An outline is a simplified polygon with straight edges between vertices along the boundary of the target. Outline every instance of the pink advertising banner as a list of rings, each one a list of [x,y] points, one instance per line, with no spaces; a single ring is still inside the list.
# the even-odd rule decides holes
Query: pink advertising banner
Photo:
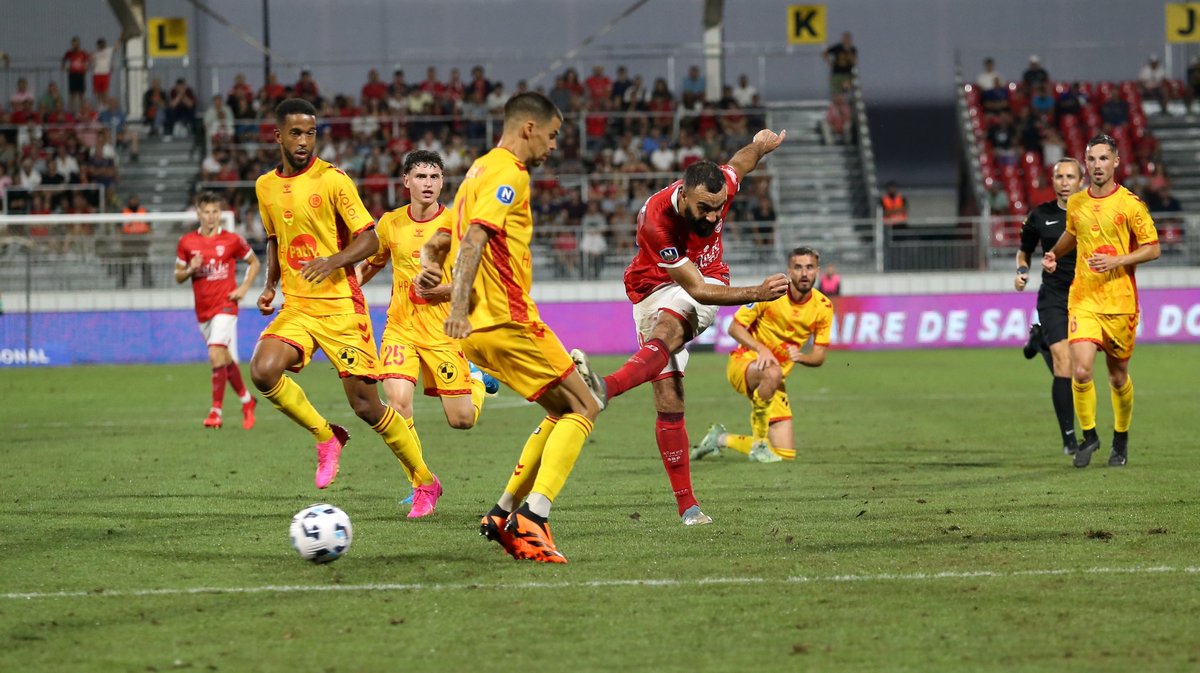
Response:
[[[1036,294],[1011,293],[835,297],[836,316],[831,340],[834,347],[856,350],[1013,346],[1023,344],[1035,315]],[[586,303],[548,303],[539,305],[544,321],[549,324],[568,348],[578,347],[599,354],[629,353],[637,347],[630,304],[621,302],[594,302]],[[1142,290],[1139,294],[1142,313],[1138,334],[1138,343],[1200,343],[1200,289],[1173,289],[1165,290]],[[721,308],[717,324],[700,337],[696,342],[725,352],[737,346],[726,333],[736,307]]]

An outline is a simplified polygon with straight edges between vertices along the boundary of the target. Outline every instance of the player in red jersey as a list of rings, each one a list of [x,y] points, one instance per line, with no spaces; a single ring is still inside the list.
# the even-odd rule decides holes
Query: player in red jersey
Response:
[[[631,301],[641,349],[614,373],[601,379],[592,369],[585,353],[576,349],[571,355],[601,404],[647,381],[652,381],[657,412],[656,439],[684,525],[708,524],[713,520],[700,510],[692,491],[689,460],[689,445],[684,418],[683,375],[689,355],[684,346],[713,324],[718,306],[773,300],[787,292],[789,281],[784,273],[773,274],[757,286],[729,287],[729,268],[723,260],[722,231],[725,217],[744,176],[754,170],[763,157],[778,147],[787,133],[762,129],[724,165],[702,160],[688,166],[683,178],[650,197],[637,216],[637,254],[625,273],[625,289]]]
[[[243,427],[248,430],[254,426],[256,400],[246,389],[238,366],[237,329],[238,302],[248,291],[261,269],[260,262],[243,237],[220,227],[221,198],[214,193],[206,191],[198,195],[195,201],[200,224],[199,230],[184,234],[178,243],[174,276],[177,284],[191,278],[197,318],[206,341],[212,369],[212,407],[203,427],[216,428],[222,427],[222,409],[225,385],[229,383],[242,403]],[[235,283],[236,266],[239,259],[247,262],[248,267],[240,285]]]

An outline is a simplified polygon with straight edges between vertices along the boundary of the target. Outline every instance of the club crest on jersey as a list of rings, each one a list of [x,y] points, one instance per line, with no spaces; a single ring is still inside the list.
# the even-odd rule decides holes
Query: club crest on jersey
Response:
[[[674,247],[669,247],[664,249],[660,250],[659,255],[662,260],[669,263],[678,260],[679,256],[678,250]]]
[[[220,244],[215,247],[217,257],[221,257],[224,256],[225,246]]]
[[[318,208],[322,205],[322,199],[319,195],[314,193],[310,195],[309,200],[309,206],[315,209]]]
[[[511,205],[515,197],[515,191],[511,186],[505,185],[501,185],[496,192],[496,197],[498,201],[505,205]]]

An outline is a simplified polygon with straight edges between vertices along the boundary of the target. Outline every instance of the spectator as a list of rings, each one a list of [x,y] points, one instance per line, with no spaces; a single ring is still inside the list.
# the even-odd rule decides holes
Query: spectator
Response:
[[[444,153],[444,148],[442,143],[436,136],[433,130],[426,130],[417,144],[416,143],[415,149],[424,151],[435,152],[441,155]]]
[[[265,114],[273,110],[276,104],[285,98],[286,89],[283,85],[279,83],[275,73],[271,72],[267,76],[266,82],[260,90],[258,95],[261,108]]]
[[[1191,114],[1191,107],[1193,99],[1200,93],[1200,56],[1193,56],[1187,69],[1186,74],[1187,81],[1184,89],[1185,95],[1185,101],[1187,112]]]
[[[48,167],[49,172],[54,175],[60,184],[79,184],[81,181],[81,168],[75,156],[67,152],[59,150],[58,148],[52,148],[53,154],[53,158]]]
[[[96,50],[91,54],[90,63],[92,70],[93,93],[97,101],[102,101],[108,96],[111,80],[112,64],[116,47],[120,45],[120,40],[116,45],[108,46],[104,38],[98,38],[96,46]]]
[[[225,101],[228,106],[236,111],[236,101],[241,95],[245,95],[248,100],[253,101],[255,93],[253,89],[246,81],[245,75],[239,72],[235,76],[235,80],[226,97]]]
[[[325,102],[321,99],[318,86],[309,70],[302,70],[300,74],[300,78],[293,88],[293,95],[308,101],[318,108]]]
[[[466,123],[466,132],[468,140],[474,144],[480,144],[486,142],[486,120],[489,114],[489,109],[483,93],[472,89],[467,99],[461,106],[461,115]]]
[[[1158,99],[1162,114],[1169,114],[1168,110],[1169,92],[1165,82],[1167,78],[1165,69],[1160,63],[1157,54],[1150,54],[1148,63],[1141,70],[1139,77],[1144,98],[1153,98]]]
[[[992,145],[994,154],[998,163],[1002,165],[1015,165],[1017,160],[1017,131],[1010,112],[1002,112],[996,124],[988,132],[988,139]]]
[[[435,98],[433,93],[425,88],[418,86],[414,86],[409,89],[407,100],[408,113],[418,116],[432,114],[435,103]]]
[[[846,129],[852,118],[852,113],[846,96],[843,92],[832,95],[831,102],[826,114],[825,122],[822,126],[824,144],[831,145],[835,143],[843,145],[846,141]]]
[[[665,137],[656,139],[656,148],[650,153],[649,160],[651,167],[657,172],[669,172],[674,170],[676,158],[674,153],[669,146],[669,141]]]
[[[461,79],[461,75],[458,68],[451,68],[449,78],[445,85],[443,99],[441,109],[441,114],[454,114],[457,109],[465,98],[466,94],[466,83]]]
[[[17,79],[17,89],[10,97],[10,105],[14,111],[27,102],[34,103],[34,94],[28,88],[28,81],[24,76]]]
[[[737,86],[733,88],[732,94],[739,107],[744,108],[750,107],[758,93],[756,88],[750,84],[748,76],[744,73],[738,76]]]
[[[501,82],[496,82],[492,88],[491,92],[486,96],[486,104],[490,114],[496,116],[502,116],[504,107],[509,97]]]
[[[1030,100],[1030,108],[1035,112],[1037,116],[1045,118],[1051,116],[1055,107],[1055,101],[1051,94],[1048,86],[1043,84],[1037,87],[1033,95]]]
[[[151,287],[153,283],[149,253],[151,240],[151,228],[148,222],[139,220],[122,223],[120,241],[121,262],[118,266],[119,287],[126,287],[134,266],[140,266],[142,283],[143,288]],[[122,211],[123,214],[144,214],[148,211],[140,202],[137,194],[130,196]]]
[[[768,195],[760,194],[750,213],[750,218],[753,223],[752,230],[755,244],[761,247],[768,247],[772,245],[776,215],[771,201]]]
[[[1055,111],[1056,117],[1060,118],[1065,115],[1079,115],[1086,102],[1086,98],[1080,89],[1078,82],[1075,82],[1067,89],[1060,94],[1055,102]]]
[[[840,42],[830,47],[823,52],[822,57],[825,62],[830,65],[830,96],[836,93],[844,93],[851,84],[854,70],[857,64],[857,50],[852,41],[852,36],[850,32],[844,32]]]
[[[196,133],[196,116],[197,100],[194,92],[183,78],[178,78],[167,99],[166,124],[166,132],[173,135],[179,133],[178,127],[181,126],[194,137]]]
[[[384,104],[388,96],[388,88],[387,84],[380,80],[378,71],[373,68],[369,70],[367,82],[362,86],[360,99],[365,108],[368,101],[374,100]]]
[[[652,89],[648,106],[648,110],[653,113],[659,113],[652,116],[653,123],[660,125],[671,125],[674,120],[674,98],[664,78],[657,78]]]
[[[906,198],[900,193],[897,183],[890,180],[885,186],[885,192],[880,199],[883,215],[883,222],[886,227],[897,229],[906,228],[908,221],[908,206]]]
[[[46,90],[40,98],[38,104],[38,112],[44,115],[56,109],[65,109],[66,105],[63,100],[56,82],[52,81],[48,83]]]
[[[565,111],[569,109],[571,101],[572,92],[566,84],[565,76],[561,75],[555,77],[554,83],[547,96],[560,110]]]
[[[607,219],[601,211],[600,204],[596,201],[589,201],[584,215],[581,220],[582,238],[579,245],[583,258],[583,265],[584,278],[595,279],[600,277],[607,246],[606,233],[608,223]]]
[[[1031,95],[1039,86],[1048,85],[1050,77],[1047,71],[1043,68],[1037,55],[1031,55],[1027,69],[1023,72],[1022,79],[1026,95]]]
[[[1169,184],[1164,184],[1157,190],[1149,190],[1147,203],[1148,209],[1154,213],[1173,213],[1182,212],[1183,208],[1179,200],[1172,195]]]
[[[62,70],[68,73],[68,90],[70,101],[70,108],[73,112],[77,112],[81,109],[86,89],[86,74],[91,61],[90,54],[81,48],[80,38],[76,36],[71,39],[70,48],[64,55],[62,59]]]
[[[840,284],[841,280],[837,270],[836,264],[828,261],[823,267],[819,282],[819,288],[822,293],[830,297],[832,297],[840,295]]]
[[[224,145],[230,143],[234,136],[234,115],[232,109],[225,103],[220,95],[214,95],[209,108],[204,112],[203,123],[207,141],[213,145]]]
[[[7,163],[0,161],[0,199],[2,199],[6,194],[8,190],[13,184],[12,178],[9,174]],[[4,138],[1,134],[0,138]]]
[[[977,76],[976,83],[981,93],[1004,87],[1007,80],[995,69],[994,59],[990,57],[986,57],[983,61],[984,70]]]
[[[992,215],[1002,215],[1009,214],[1010,207],[1010,203],[1007,192],[1003,188],[998,181],[993,181],[987,188],[987,204]]]
[[[639,74],[634,76],[630,84],[625,90],[623,94],[623,106],[626,111],[635,111],[644,110],[648,102],[648,93],[644,85],[642,76]]]
[[[1103,122],[1107,125],[1113,127],[1117,127],[1126,124],[1129,120],[1129,104],[1118,95],[1114,95],[1101,105],[1100,111]]]
[[[572,96],[579,96],[581,97],[585,95],[585,89],[579,78],[578,72],[573,68],[568,68],[563,72],[564,85],[570,92]]]
[[[252,141],[256,130],[256,122],[258,116],[254,108],[253,93],[241,90],[231,95],[232,102],[226,101],[232,111],[235,124],[234,131],[235,138],[240,142]]]
[[[609,95],[617,106],[623,106],[625,101],[625,93],[633,83],[629,76],[626,66],[622,65],[617,67],[616,78],[612,83]]]
[[[35,166],[33,156],[26,154],[22,159],[16,178],[16,183],[19,187],[29,191],[33,191],[40,187],[43,181],[42,173]]]
[[[681,99],[684,106],[690,108],[694,105],[705,100],[706,90],[706,80],[705,76],[701,74],[700,68],[695,65],[690,66],[686,77],[682,80],[681,91]]]
[[[1041,143],[1042,149],[1043,166],[1048,169],[1058,163],[1065,155],[1065,144],[1063,139],[1053,126],[1047,125],[1044,131]]]
[[[472,80],[467,84],[467,88],[468,98],[470,93],[479,93],[486,100],[493,91],[495,87],[499,86],[499,82],[493,83],[486,79],[483,66],[477,65],[471,69]]]
[[[416,86],[422,91],[428,93],[436,105],[440,102],[445,92],[445,85],[438,81],[436,73],[436,68],[433,66],[428,66],[426,74],[426,78]]]
[[[588,98],[592,100],[603,99],[610,99],[612,90],[612,82],[606,74],[602,65],[595,65],[592,74],[585,82]]]
[[[390,98],[395,99],[402,99],[407,97],[410,88],[405,80],[405,74],[403,69],[396,69],[393,73],[393,79],[388,86],[388,93]]]
[[[686,130],[681,130],[679,136],[679,147],[675,153],[675,157],[679,170],[686,170],[688,166],[697,161],[705,158],[704,150],[696,144],[692,133]]]

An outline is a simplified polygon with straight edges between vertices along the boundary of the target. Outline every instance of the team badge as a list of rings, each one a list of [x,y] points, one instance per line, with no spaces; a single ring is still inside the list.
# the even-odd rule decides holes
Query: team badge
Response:
[[[511,186],[505,185],[501,185],[496,192],[496,197],[498,201],[505,205],[510,205],[513,203],[515,196],[515,191]]]
[[[662,260],[669,263],[679,259],[679,255],[678,250],[674,247],[669,247],[660,251],[659,255]]]
[[[225,249],[224,245],[220,245],[215,246],[216,255],[223,258]]]
[[[315,209],[320,208],[322,204],[322,200],[320,195],[314,193],[310,195],[308,202],[310,206]]]

